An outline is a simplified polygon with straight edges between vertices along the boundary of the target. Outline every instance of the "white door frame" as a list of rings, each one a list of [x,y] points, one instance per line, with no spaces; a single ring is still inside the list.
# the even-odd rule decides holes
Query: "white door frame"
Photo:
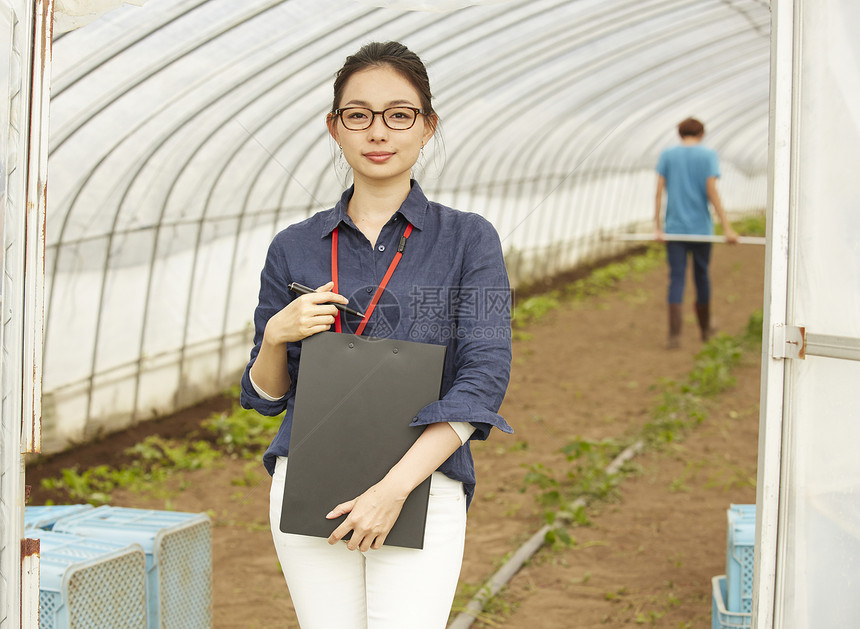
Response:
[[[38,542],[24,539],[23,525],[26,494],[24,484],[24,454],[40,452],[41,445],[41,388],[47,162],[53,11],[53,0],[5,0],[2,10],[11,12],[11,67],[8,99],[1,104],[8,110],[9,129],[0,129],[9,139],[3,174],[6,179],[3,213],[3,243],[0,342],[0,379],[2,383],[2,404],[0,411],[0,575],[0,627],[38,628],[39,585]]]

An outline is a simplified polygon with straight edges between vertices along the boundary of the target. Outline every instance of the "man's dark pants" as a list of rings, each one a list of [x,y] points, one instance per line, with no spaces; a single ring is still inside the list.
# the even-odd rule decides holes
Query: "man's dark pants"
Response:
[[[696,295],[696,303],[704,305],[710,303],[710,285],[708,271],[711,252],[711,243],[670,242],[666,243],[668,261],[670,270],[669,279],[668,303],[682,304],[685,282],[688,252],[692,254]]]

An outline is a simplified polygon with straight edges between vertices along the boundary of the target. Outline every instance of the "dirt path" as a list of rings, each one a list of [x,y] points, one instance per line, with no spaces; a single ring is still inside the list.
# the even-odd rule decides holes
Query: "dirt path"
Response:
[[[577,545],[563,551],[544,549],[514,580],[489,619],[505,627],[535,629],[620,626],[637,621],[660,627],[710,627],[710,578],[725,571],[725,510],[730,503],[754,503],[758,420],[759,356],[751,356],[737,374],[738,386],[721,396],[709,419],[685,441],[665,451],[637,458],[643,473],[624,482],[619,502],[590,510],[593,527],[572,529]],[[481,493],[472,509],[462,581],[475,583],[487,575],[489,567],[540,526],[540,511],[529,493],[522,494],[523,463],[543,462],[549,469],[566,469],[558,448],[576,437],[599,439],[624,435],[648,421],[656,400],[652,387],[664,379],[681,380],[689,371],[698,348],[691,305],[686,307],[683,349],[677,352],[665,351],[665,271],[661,270],[623,281],[613,294],[561,309],[532,329],[533,339],[515,346],[514,378],[502,411],[518,432],[512,439],[495,439],[476,448]],[[741,332],[753,310],[761,307],[763,286],[763,250],[759,248],[716,248],[713,265],[715,321],[721,329],[732,334]],[[528,444],[525,448],[510,447],[512,440]]]
[[[537,629],[622,626],[629,624],[674,628],[710,628],[710,578],[725,571],[725,510],[730,503],[754,503],[759,380],[757,356],[751,356],[737,372],[738,386],[723,395],[705,423],[682,443],[659,453],[648,453],[637,459],[642,473],[625,481],[618,501],[588,510],[593,526],[571,530],[577,544],[562,550],[545,549],[519,573],[503,596],[490,607],[483,626]],[[566,464],[558,449],[573,439],[618,437],[631,434],[648,421],[655,402],[655,387],[664,379],[684,379],[699,348],[691,305],[686,305],[682,350],[665,351],[665,269],[623,280],[614,292],[582,302],[566,304],[527,330],[532,338],[515,341],[512,382],[501,412],[517,431],[513,436],[496,435],[474,447],[479,489],[470,511],[461,587],[466,592],[481,584],[517,546],[542,525],[542,514],[531,491],[523,491],[524,465],[539,462],[554,470]],[[172,480],[159,497],[120,491],[114,494],[114,505],[211,512],[214,525],[214,628],[297,627],[272,546],[267,520],[268,481],[260,467],[243,460],[227,460],[214,469],[183,474]],[[763,247],[716,247],[713,262],[715,324],[732,335],[742,330],[753,310],[762,306]],[[97,447],[85,448],[28,471],[28,482],[37,485],[39,477],[73,461],[95,465],[125,447],[108,438]],[[191,412],[182,421],[192,425],[197,420]],[[37,488],[32,505],[43,498]]]

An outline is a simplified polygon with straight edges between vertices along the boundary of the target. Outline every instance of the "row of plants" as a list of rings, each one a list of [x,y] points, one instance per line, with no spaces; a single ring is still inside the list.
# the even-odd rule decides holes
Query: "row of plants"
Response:
[[[694,367],[684,382],[662,381],[651,419],[637,432],[622,440],[616,439],[593,440],[577,439],[560,448],[569,466],[562,470],[549,468],[541,463],[524,464],[525,470],[523,492],[529,487],[537,487],[536,500],[544,510],[546,521],[552,524],[560,519],[575,525],[588,523],[583,508],[571,511],[567,508],[576,498],[584,497],[590,502],[612,498],[620,482],[635,469],[635,465],[623,465],[617,473],[610,474],[605,471],[612,460],[631,444],[641,441],[646,448],[658,448],[682,440],[686,434],[707,419],[710,400],[733,386],[736,381],[731,372],[740,362],[744,353],[759,349],[762,331],[762,314],[759,309],[750,318],[744,332],[734,336],[720,334],[709,340],[695,358]],[[561,526],[551,532],[550,542],[570,543],[570,537]]]
[[[69,500],[97,505],[108,503],[114,490],[125,489],[139,492],[155,491],[177,472],[211,468],[223,457],[250,459],[258,458],[280,425],[280,417],[267,417],[241,407],[238,402],[239,390],[237,386],[228,392],[234,398],[230,412],[213,414],[201,424],[201,430],[196,439],[167,439],[154,434],[124,451],[129,463],[117,468],[102,464],[82,469],[77,466],[63,469],[59,477],[42,479],[42,487],[59,493]],[[236,479],[235,484],[248,483],[245,477]]]
[[[665,255],[664,249],[658,245],[651,245],[643,253],[631,256],[619,261],[615,261],[595,269],[587,276],[568,283],[564,287],[528,297],[516,303],[512,310],[512,327],[517,338],[529,338],[522,329],[539,320],[565,302],[582,300],[602,294],[614,288],[623,279],[644,274],[664,263]]]

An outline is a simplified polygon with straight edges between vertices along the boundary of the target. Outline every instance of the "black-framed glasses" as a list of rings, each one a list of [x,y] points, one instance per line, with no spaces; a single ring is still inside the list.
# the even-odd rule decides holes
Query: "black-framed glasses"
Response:
[[[376,115],[380,115],[385,125],[391,130],[407,130],[413,127],[417,118],[418,114],[426,114],[425,110],[418,108],[406,106],[396,106],[380,111],[376,111],[363,107],[351,107],[336,109],[333,113],[340,118],[346,129],[358,131],[367,129],[372,125]]]

